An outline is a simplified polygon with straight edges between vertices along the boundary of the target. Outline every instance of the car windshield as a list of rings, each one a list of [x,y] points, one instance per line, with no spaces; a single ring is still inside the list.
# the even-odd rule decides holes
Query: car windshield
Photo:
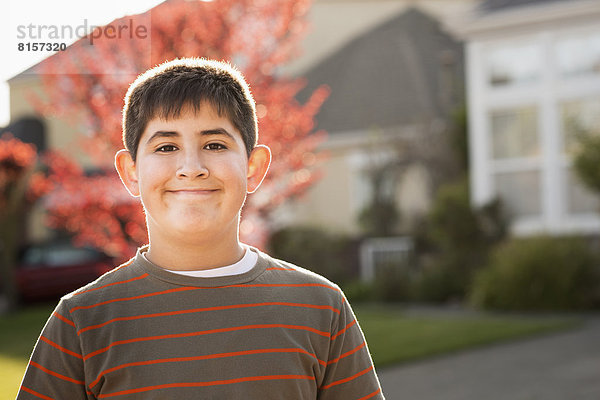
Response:
[[[23,261],[26,265],[43,264],[50,266],[67,266],[80,264],[95,261],[99,258],[99,254],[92,249],[86,248],[58,247],[34,247],[26,250]]]

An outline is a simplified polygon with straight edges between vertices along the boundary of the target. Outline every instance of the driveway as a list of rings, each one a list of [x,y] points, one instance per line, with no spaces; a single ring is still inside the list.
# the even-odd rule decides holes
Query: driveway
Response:
[[[507,400],[600,400],[600,317],[587,318],[583,325],[576,329],[537,338],[529,339],[467,351],[452,355],[385,369],[377,371],[387,400],[399,400],[403,399],[418,400]]]

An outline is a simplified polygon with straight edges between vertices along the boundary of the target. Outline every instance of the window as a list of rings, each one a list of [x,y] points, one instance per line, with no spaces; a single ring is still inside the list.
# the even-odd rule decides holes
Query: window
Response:
[[[499,110],[493,110],[489,115],[490,121],[491,149],[493,174],[492,178],[496,194],[502,198],[513,217],[525,217],[540,216],[541,210],[541,174],[539,168],[540,145],[537,124],[537,111],[534,106]]]
[[[598,195],[596,195],[580,181],[575,171],[569,168],[564,171],[565,175],[567,198],[567,212],[571,214],[590,213],[594,213],[600,211],[600,199]]]
[[[492,155],[493,159],[520,158],[538,156],[540,148],[537,129],[537,113],[535,107],[527,107],[506,110],[492,111],[490,118],[491,135]]]
[[[585,99],[561,103],[561,117],[563,140],[563,147],[564,153],[571,155],[575,155],[578,149],[580,137],[588,135],[600,135],[600,99]]]
[[[497,196],[501,198],[511,218],[511,228],[522,234],[540,231],[559,232],[577,229],[600,231],[600,195],[582,183],[573,166],[574,157],[583,145],[579,138],[585,135],[600,136],[600,29],[587,21],[552,25],[526,26],[521,30],[492,31],[469,44],[468,70],[470,105],[475,115],[470,120],[470,136],[474,139],[471,144],[473,198],[479,205]]]
[[[487,55],[488,77],[488,81],[491,86],[496,87],[534,83],[539,79],[540,75],[542,54],[540,46],[533,44],[525,44],[498,48],[491,50]]]
[[[597,33],[571,37],[562,39],[557,42],[556,49],[557,60],[560,73],[563,78],[569,78],[595,74],[600,76],[600,32]]]
[[[564,102],[560,105],[561,119],[561,126],[563,141],[563,152],[571,157],[576,156],[581,145],[580,138],[590,135],[600,135],[600,99],[592,98],[594,99],[583,99],[574,101]],[[582,183],[573,169],[569,168],[564,171],[567,197],[567,212],[572,214],[585,213],[591,213],[600,211],[600,204],[599,197]]]
[[[535,217],[541,215],[541,201],[540,172],[533,169],[533,171],[504,172],[494,174],[494,181],[497,193],[504,202],[511,217]]]

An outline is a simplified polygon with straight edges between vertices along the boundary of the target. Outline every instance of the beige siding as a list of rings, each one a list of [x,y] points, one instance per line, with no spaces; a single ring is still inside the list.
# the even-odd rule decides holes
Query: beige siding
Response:
[[[46,131],[46,137],[48,148],[66,152],[77,161],[85,167],[90,167],[93,165],[89,156],[81,150],[77,143],[80,137],[81,133],[76,127],[57,117],[48,117],[44,119]],[[43,98],[44,94],[42,84],[38,76],[32,75],[22,75],[10,82],[10,117],[13,122],[20,118],[28,116],[40,116],[35,110],[29,99],[33,95]]]
[[[310,188],[303,198],[287,206],[278,214],[280,225],[296,225],[320,227],[329,231],[356,234],[360,232],[358,216],[363,207],[370,201],[370,183],[363,172],[366,165],[364,159],[370,156],[365,151],[366,144],[350,139],[342,147],[338,144],[344,140],[337,137],[333,141],[338,142],[332,145],[331,141],[324,144],[324,148],[333,147],[326,150],[330,157],[321,165],[322,178]],[[409,165],[399,177],[395,194],[397,206],[401,216],[403,227],[408,228],[419,222],[419,218],[427,213],[432,201],[431,184],[429,174],[423,165]],[[380,148],[381,153],[388,149]],[[372,156],[373,149],[370,150]]]
[[[78,133],[75,127],[56,117],[43,118],[46,131],[46,142],[49,149],[57,150],[68,154],[85,167],[91,167],[92,163],[89,157],[76,145],[78,138]],[[10,101],[11,121],[17,121],[19,118],[31,116],[41,117],[35,110],[29,99],[32,95],[43,96],[42,84],[39,78],[34,75],[22,75],[10,82]],[[49,238],[50,232],[44,221],[45,215],[43,204],[37,204],[28,217],[27,226],[28,237],[30,241],[41,241]]]

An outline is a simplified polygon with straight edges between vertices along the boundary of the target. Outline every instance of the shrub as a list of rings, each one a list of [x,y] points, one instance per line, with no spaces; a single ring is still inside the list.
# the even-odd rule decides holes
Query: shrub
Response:
[[[404,268],[394,264],[382,265],[378,267],[375,279],[371,282],[366,282],[357,279],[343,285],[342,287],[347,298],[353,302],[367,302],[371,301],[382,302],[396,302],[412,300],[412,283],[413,277],[410,271]]]
[[[410,296],[411,272],[406,267],[393,264],[378,266],[374,281],[367,283],[359,280],[359,246],[360,239],[353,239],[337,234],[324,231],[318,228],[308,227],[288,227],[274,233],[271,237],[269,243],[269,249],[272,256],[285,260],[318,273],[338,284],[343,288],[346,295],[351,301],[382,301],[387,302],[407,300]]]
[[[504,243],[493,252],[489,265],[477,273],[469,298],[473,304],[484,308],[510,310],[562,310],[590,308],[598,304],[598,256],[592,252],[583,239],[578,237],[555,237],[542,236],[525,239],[513,239]]]
[[[374,289],[374,284],[365,282],[358,279],[356,279],[343,285],[342,288],[346,296],[352,303],[357,302],[368,302],[376,300]]]
[[[440,187],[428,219],[428,235],[433,243],[439,248],[444,250],[462,254],[467,257],[473,254],[473,250],[486,252],[489,246],[505,237],[509,222],[504,213],[500,200],[496,199],[479,208],[474,208],[470,202],[468,181],[464,179],[456,183],[448,184]]]
[[[359,213],[358,220],[359,224],[366,235],[375,237],[390,236],[392,233],[399,219],[399,213],[395,204],[392,200],[378,200],[380,201],[375,201],[367,206]]]
[[[440,259],[436,259],[434,263],[424,266],[414,281],[412,293],[415,300],[429,302],[434,302],[438,303],[463,299],[467,283],[470,278],[471,273],[458,268],[459,263],[448,260]]]
[[[416,233],[417,248],[420,254],[422,269],[415,281],[414,293],[416,300],[438,302],[462,300],[466,295],[474,273],[485,265],[490,249],[505,236],[508,222],[504,215],[500,201],[495,200],[480,208],[475,208],[470,205],[468,181],[464,179],[456,183],[446,184],[439,189],[430,214],[421,230]]]
[[[352,240],[341,235],[327,232],[318,228],[308,227],[287,227],[272,234],[269,240],[269,249],[272,256],[292,263],[320,274],[338,284],[350,281],[358,275],[358,252],[356,244]]]
[[[406,265],[385,264],[378,267],[373,285],[374,300],[385,302],[396,302],[409,300],[411,296],[412,279],[413,279],[411,272]]]
[[[580,130],[578,135],[579,149],[574,158],[573,165],[574,169],[584,184],[597,193],[600,193],[600,174],[598,171],[598,166],[600,162],[600,136]]]

